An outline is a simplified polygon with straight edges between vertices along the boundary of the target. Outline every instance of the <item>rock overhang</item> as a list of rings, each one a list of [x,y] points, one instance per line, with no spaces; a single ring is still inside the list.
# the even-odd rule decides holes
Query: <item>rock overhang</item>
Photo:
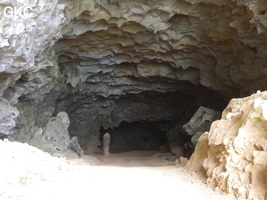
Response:
[[[113,95],[109,88],[116,86],[121,87],[114,89],[115,93],[123,91],[132,91],[134,86],[134,93],[139,93],[143,91],[177,91],[176,85],[184,81],[188,81],[194,85],[201,85],[230,98],[248,93],[255,92],[251,84],[243,84],[253,76],[260,76],[254,70],[248,69],[250,64],[258,64],[263,67],[263,61],[258,50],[262,44],[256,47],[243,36],[250,38],[257,35],[260,41],[259,31],[257,27],[261,25],[252,21],[261,13],[255,7],[255,2],[247,3],[240,1],[238,5],[232,2],[225,3],[213,2],[161,1],[149,2],[143,1],[130,2],[122,1],[104,1],[95,3],[95,8],[91,11],[84,11],[62,28],[63,38],[59,39],[54,47],[59,65],[67,75],[67,81],[74,87],[79,83],[90,83],[94,88],[100,82],[105,83],[106,87],[97,87],[97,89],[107,92],[103,96]],[[91,90],[85,87],[86,92]]]
[[[234,97],[242,97],[260,90],[266,90],[267,81],[266,58],[266,31],[267,23],[266,16],[267,2],[259,0],[231,0],[227,1],[215,0],[176,0],[152,1],[138,0],[134,1],[98,0],[79,0],[75,1],[65,0],[52,1],[38,0],[30,0],[26,2],[33,8],[33,16],[29,18],[8,18],[1,15],[0,26],[0,105],[2,134],[11,136],[16,140],[35,144],[45,148],[45,142],[41,140],[51,133],[60,132],[61,127],[54,123],[62,111],[66,111],[70,119],[69,132],[88,154],[94,153],[99,143],[99,130],[118,127],[121,123],[147,121],[167,132],[173,124],[178,123],[167,135],[169,139],[174,137],[179,127],[187,122],[200,105],[220,111],[224,108],[228,100]],[[247,99],[252,101],[254,97],[266,98],[265,93],[259,93],[244,100],[240,99],[232,100],[229,105],[236,103],[233,109],[226,108],[220,121],[214,123],[208,137],[205,133],[198,143],[196,157],[207,161],[198,163],[194,166],[206,171],[208,182],[221,189],[247,198],[262,197],[266,194],[265,187],[261,187],[262,175],[266,171],[256,168],[266,165],[266,142],[263,136],[265,129],[255,130],[266,126],[254,118],[246,125],[251,131],[247,136],[240,128],[241,143],[237,145],[233,143],[218,146],[218,139],[227,139],[238,126],[229,126],[245,114],[239,110]],[[20,0],[5,0],[0,3],[1,14],[6,6],[19,7],[27,3]],[[240,190],[236,190],[237,176],[242,178]],[[227,126],[216,127],[224,120],[228,121]],[[249,165],[240,164],[236,156],[239,152],[242,162]],[[239,149],[248,143],[245,153]],[[220,163],[218,170],[213,170],[216,162]],[[69,148],[69,137],[64,147]],[[216,135],[216,131],[229,133]],[[250,143],[253,138],[257,139],[257,143]],[[59,143],[64,141],[59,137]],[[191,163],[197,160],[191,158]],[[221,158],[215,162],[214,158]]]
[[[119,85],[123,82],[128,82],[128,85],[136,85],[140,78],[149,79],[156,77],[162,78],[161,82],[166,83],[185,80],[195,85],[199,84],[230,97],[254,92],[255,88],[245,85],[246,79],[262,78],[259,73],[250,73],[249,65],[257,64],[262,65],[264,61],[262,56],[263,48],[264,27],[263,10],[257,1],[248,2],[240,1],[236,3],[231,1],[227,2],[215,1],[211,2],[197,1],[192,2],[167,0],[150,2],[142,1],[129,2],[125,1],[79,1],[75,2],[61,1],[46,4],[33,1],[29,3],[36,12],[31,19],[22,20],[4,19],[3,34],[3,41],[10,41],[2,44],[6,54],[2,54],[2,79],[6,84],[1,87],[3,91],[13,85],[16,81],[31,80],[28,76],[36,76],[38,71],[51,67],[55,67],[55,61],[70,74],[67,81],[75,87],[78,82],[98,82],[92,75],[98,73],[107,74],[111,72],[115,80],[109,81],[111,85]],[[18,25],[15,33],[6,31],[9,24]],[[58,76],[53,71],[52,79]],[[25,90],[21,92],[17,95],[25,95]],[[50,81],[47,81],[37,88],[38,89]],[[48,8],[55,8],[49,13]],[[83,74],[78,78],[76,74]],[[3,62],[8,59],[12,62]],[[126,79],[130,76],[133,80]],[[23,32],[30,33],[22,35]],[[162,88],[166,90],[167,85]],[[15,8],[16,3],[12,2]],[[122,77],[128,81],[122,80]]]
[[[185,0],[147,1],[99,1],[55,1],[51,2],[37,1],[29,2],[34,11],[32,18],[14,20],[10,18],[3,18],[2,28],[1,59],[0,87],[2,96],[20,109],[20,119],[26,113],[25,109],[34,106],[31,112],[31,118],[35,118],[31,126],[44,126],[50,116],[61,111],[66,111],[70,114],[72,134],[82,135],[90,131],[97,132],[101,126],[107,127],[114,127],[123,121],[156,120],[182,118],[187,109],[192,115],[200,105],[218,110],[222,110],[230,98],[242,96],[252,93],[259,89],[265,89],[265,63],[266,24],[264,9],[266,5],[261,1],[189,1]],[[21,2],[11,1],[12,6],[22,6]],[[1,9],[10,4],[2,3]],[[34,132],[37,128],[32,128],[30,132]]]

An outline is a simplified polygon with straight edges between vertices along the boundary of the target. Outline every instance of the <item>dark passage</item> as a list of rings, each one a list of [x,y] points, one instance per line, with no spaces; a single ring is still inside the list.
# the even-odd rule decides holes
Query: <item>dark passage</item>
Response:
[[[100,134],[101,148],[102,148],[103,135],[108,131],[111,136],[110,153],[119,153],[133,151],[149,151],[158,150],[161,145],[167,144],[167,137],[166,132],[162,131],[158,126],[161,125],[166,127],[171,126],[172,122],[165,121],[163,122],[139,121],[134,122],[130,123],[123,121],[117,128],[105,130],[102,126],[100,130]]]

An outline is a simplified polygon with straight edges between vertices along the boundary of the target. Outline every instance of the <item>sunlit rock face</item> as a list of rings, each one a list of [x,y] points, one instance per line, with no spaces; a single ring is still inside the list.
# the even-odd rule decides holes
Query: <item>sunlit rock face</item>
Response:
[[[219,189],[227,193],[233,193],[237,197],[244,199],[266,199],[266,188],[267,144],[266,140],[267,134],[267,92],[259,92],[246,98],[232,99],[224,111],[221,119],[213,123],[209,132],[201,136],[195,152],[187,166],[191,171],[201,171],[205,173],[207,177],[207,183],[211,185],[215,188]]]
[[[99,143],[99,131],[101,127],[105,129],[116,127],[122,122],[149,121],[169,121],[175,124],[188,121],[201,105],[221,112],[230,98],[244,96],[266,88],[266,63],[266,31],[267,23],[265,10],[267,6],[264,1],[231,0],[227,1],[215,0],[179,0],[151,1],[139,0],[135,1],[81,0],[74,1],[68,0],[51,1],[39,0],[5,0],[0,3],[1,18],[0,23],[0,95],[14,107],[18,116],[16,123],[10,122],[12,131],[6,130],[5,133],[13,133],[15,139],[26,142],[33,138],[40,128],[44,128],[52,117],[63,111],[67,112],[70,119],[69,133],[73,136],[77,136],[83,147],[96,147]],[[5,7],[19,8],[27,3],[32,9],[32,16],[27,18],[19,16],[8,17],[4,15]],[[161,128],[166,132],[171,129]]]

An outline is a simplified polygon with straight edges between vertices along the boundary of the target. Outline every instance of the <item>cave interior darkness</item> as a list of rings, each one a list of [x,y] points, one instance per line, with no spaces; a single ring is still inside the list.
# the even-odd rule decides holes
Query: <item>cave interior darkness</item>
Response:
[[[125,122],[121,122],[117,128],[105,130],[102,126],[100,130],[101,149],[103,145],[103,135],[107,132],[111,135],[110,153],[119,153],[133,151],[149,151],[158,150],[161,145],[165,145],[167,142],[167,134],[156,126],[162,125],[167,126],[172,123],[167,121],[165,122],[160,122],[142,121],[133,122],[129,123]]]
[[[56,109],[55,113],[64,110],[70,115],[70,136],[77,136],[81,146],[87,154],[97,153],[102,146],[102,137],[105,132],[111,132],[111,153],[123,152],[137,150],[158,150],[159,146],[168,144],[175,140],[179,140],[181,145],[190,139],[182,129],[172,136],[167,133],[178,124],[181,128],[183,124],[187,123],[200,106],[211,108],[217,111],[223,111],[230,98],[222,91],[217,91],[201,84],[198,66],[214,65],[216,58],[209,55],[203,55],[198,61],[194,61],[197,66],[184,66],[177,64],[177,60],[195,59],[194,57],[199,48],[193,44],[185,44],[181,43],[179,49],[173,46],[174,41],[166,39],[162,30],[156,33],[140,24],[130,20],[125,22],[123,18],[97,19],[88,12],[84,12],[73,20],[63,28],[63,38],[59,39],[53,47],[55,58],[63,78],[62,82],[67,83],[56,101]],[[175,15],[169,18],[169,23],[174,25],[179,21],[186,23],[193,23],[183,15]],[[99,9],[103,16],[107,11]],[[155,9],[155,13],[162,12]],[[98,147],[92,150],[92,146]]]
[[[191,139],[182,131],[182,125],[188,122],[201,105],[222,113],[230,99],[244,96],[265,88],[266,77],[260,73],[260,69],[264,67],[265,58],[264,51],[259,51],[263,46],[256,47],[244,39],[245,35],[238,36],[243,31],[235,21],[237,17],[246,22],[254,14],[243,6],[232,4],[225,6],[198,3],[194,4],[182,1],[161,1],[155,1],[151,5],[141,1],[132,2],[124,1],[97,1],[90,6],[81,8],[81,12],[71,15],[70,19],[61,24],[60,32],[50,42],[36,58],[36,70],[23,72],[11,87],[7,87],[2,96],[19,108],[21,113],[16,134],[30,133],[22,140],[28,142],[40,127],[44,127],[51,116],[55,116],[62,111],[67,112],[70,119],[69,134],[77,137],[86,154],[100,153],[102,133],[108,130],[112,135],[111,152],[120,152],[136,150],[155,150],[161,145],[179,140],[181,144]],[[250,35],[258,35],[256,27],[247,30]],[[12,80],[7,74],[1,73],[3,80]],[[254,65],[258,66],[258,71],[253,69]],[[175,127],[176,133],[169,133]],[[18,62],[22,59],[17,59],[13,62]],[[135,131],[137,137],[132,137]],[[28,119],[34,119],[33,123]],[[128,143],[132,140],[133,144]]]
[[[11,193],[22,198],[33,189],[27,185],[38,186],[34,176],[44,186],[50,186],[45,190],[49,197],[54,197],[53,192],[58,192],[59,200],[69,187],[75,200],[82,189],[88,197],[88,186],[96,186],[100,189],[96,196],[105,191],[117,192],[118,188],[129,192],[122,194],[124,199],[135,188],[139,197],[142,193],[159,195],[153,187],[159,188],[164,199],[169,193],[171,198],[178,195],[177,188],[185,182],[177,183],[173,181],[184,177],[187,183],[193,183],[185,191],[185,196],[191,192],[194,185],[198,187],[195,181],[201,179],[217,192],[234,194],[236,198],[247,199],[266,199],[267,177],[267,125],[266,120],[267,78],[267,0],[72,0],[53,0],[43,1],[5,0],[0,3],[0,10],[4,11],[5,7],[21,8],[29,4],[33,9],[31,18],[13,18],[1,17],[0,24],[0,140],[3,149],[4,171],[12,165],[10,173],[3,173],[8,192],[2,193],[9,198]],[[27,155],[37,151],[45,151],[44,157],[63,157],[51,160],[51,165],[42,160],[33,158]],[[190,120],[201,106],[214,110],[214,116],[205,118],[204,110],[196,121]],[[111,136],[110,157],[106,157],[103,148],[103,136],[107,131]],[[61,174],[62,162],[81,166],[76,166],[67,171],[75,174]],[[163,177],[170,177],[164,191],[160,181],[155,174],[156,170]],[[13,184],[21,189],[21,175],[28,179],[27,183],[18,194],[14,193]],[[151,172],[148,178],[134,168],[131,172],[130,167],[137,167]],[[129,186],[129,178],[126,172],[130,173],[137,182]],[[212,129],[199,140],[200,135],[208,130],[213,119],[218,121],[212,124]],[[122,180],[113,169],[113,165],[121,171]],[[99,176],[95,174],[94,165],[101,170]],[[184,125],[190,122],[196,126],[191,129]],[[48,174],[37,171],[41,165]],[[63,183],[61,191],[53,186]],[[179,159],[182,153],[190,160]],[[59,182],[54,181],[54,174],[58,174]],[[13,153],[22,151],[16,158]],[[27,170],[30,164],[34,171]],[[43,177],[48,178],[48,182],[43,182]],[[108,182],[114,187],[105,187]],[[83,167],[89,165],[91,170]],[[177,173],[181,170],[181,177]],[[71,185],[77,185],[77,189]]]

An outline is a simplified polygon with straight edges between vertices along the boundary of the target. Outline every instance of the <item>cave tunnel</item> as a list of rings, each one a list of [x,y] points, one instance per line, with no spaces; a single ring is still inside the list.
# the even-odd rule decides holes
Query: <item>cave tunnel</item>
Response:
[[[184,0],[178,1],[153,1],[153,5],[145,1],[130,2],[126,1],[89,1],[61,2],[48,4],[46,10],[42,10],[39,4],[34,7],[37,12],[48,12],[47,18],[34,20],[44,22],[45,26],[34,27],[30,22],[26,25],[35,29],[30,35],[35,41],[12,36],[14,45],[3,46],[4,59],[0,66],[1,96],[3,102],[7,101],[12,106],[16,107],[18,119],[8,129],[2,129],[2,135],[12,135],[17,141],[29,142],[37,133],[47,131],[46,124],[60,112],[67,112],[70,122],[68,130],[71,137],[76,136],[86,154],[93,154],[99,152],[103,130],[121,133],[128,125],[128,129],[142,128],[143,124],[157,128],[156,133],[149,133],[150,138],[156,137],[159,132],[168,136],[156,145],[151,144],[143,145],[150,140],[140,132],[141,143],[137,149],[154,149],[163,143],[178,139],[183,143],[189,139],[178,133],[171,136],[167,134],[172,128],[186,124],[201,105],[221,113],[231,98],[244,96],[266,88],[264,44],[264,33],[259,34],[260,29],[248,25],[253,14],[262,13],[255,6],[254,10],[247,10],[245,5],[230,3],[223,6],[211,3],[207,6],[202,3],[191,3]],[[124,147],[120,150],[112,147],[113,152],[136,149],[129,144],[129,148]],[[238,18],[246,26],[242,28],[236,19]],[[49,10],[50,6],[55,6],[52,14]],[[253,71],[253,66],[257,66],[259,70]],[[254,38],[252,42],[247,39]]]
[[[194,56],[191,44],[181,49],[175,49],[168,40],[164,39],[163,35],[155,33],[142,25],[132,21],[125,22],[121,28],[118,27],[122,18],[114,18],[95,20],[88,12],[84,12],[63,28],[64,37],[58,40],[53,47],[58,65],[63,76],[63,80],[67,85],[63,95],[57,99],[56,111],[66,110],[70,117],[70,136],[77,136],[82,147],[89,153],[98,152],[99,148],[92,150],[92,146],[102,142],[97,140],[99,136],[99,130],[116,130],[123,122],[134,123],[140,121],[155,123],[164,120],[172,121],[172,126],[165,133],[170,130],[178,123],[186,123],[192,116],[199,106],[205,106],[222,112],[230,97],[223,93],[204,86],[200,82],[200,70],[192,65],[183,68],[177,64],[177,60],[183,53],[190,57]],[[200,59],[197,65],[214,64],[215,58],[207,55]],[[85,21],[90,21],[92,29],[84,25]],[[173,23],[179,16],[174,15],[169,21]],[[146,149],[141,143],[137,149],[142,150]],[[117,152],[117,150],[111,146],[111,152]],[[134,149],[129,143],[129,148],[124,150]],[[171,140],[180,137],[175,135]],[[186,59],[183,54],[181,61]],[[70,33],[70,27],[75,28]]]
[[[101,150],[103,145],[103,135],[107,132],[109,133],[111,138],[110,145],[110,153],[117,153],[133,151],[153,151],[158,150],[161,145],[165,145],[168,141],[167,140],[167,134],[157,126],[169,126],[173,123],[167,121],[159,122],[139,121],[128,123],[124,121],[120,123],[118,127],[111,129],[106,130],[101,126],[100,132]]]
[[[179,140],[181,146],[191,138],[182,130],[182,125],[188,122],[193,115],[200,106],[206,106],[221,111],[226,104],[225,100],[221,95],[215,94],[207,89],[202,87],[197,87],[200,94],[196,95],[190,91],[185,94],[178,92],[169,92],[165,93],[157,92],[143,92],[139,94],[128,94],[121,97],[116,96],[107,98],[100,97],[95,102],[90,102],[87,98],[76,101],[68,106],[66,110],[70,118],[70,125],[69,129],[70,135],[78,137],[81,147],[85,150],[85,154],[99,154],[102,150],[103,134],[109,132],[111,136],[110,153],[118,153],[132,151],[154,151],[159,150],[159,147],[163,145],[169,146],[172,141]],[[176,127],[177,123],[180,127],[179,131],[168,136],[169,131]],[[188,88],[192,87],[189,83]]]
[[[89,157],[93,163],[96,159],[108,160],[127,152],[140,151],[144,154],[160,150],[163,145],[169,147],[175,142],[184,147],[189,140],[196,146],[195,157],[188,161],[193,171],[204,175],[205,181],[212,187],[225,192],[230,192],[243,199],[266,199],[267,139],[266,94],[267,84],[267,2],[262,0],[112,0],[5,0],[0,2],[0,100],[0,142],[5,149],[4,139],[33,146],[55,156],[66,153],[80,161]],[[210,126],[208,119],[200,129],[196,121],[194,136],[188,133],[188,127],[184,125],[203,107],[216,111],[219,116],[207,135],[203,134]],[[103,135],[106,131],[111,133],[110,158],[103,157]],[[32,15],[28,17],[21,17],[23,13],[11,12],[24,6]],[[13,16],[3,16],[6,6]],[[80,191],[82,185],[88,188],[87,184],[77,184]],[[131,190],[125,182],[121,181],[126,188]],[[161,187],[157,179],[154,185]],[[116,190],[122,186],[114,184]],[[177,193],[176,184],[172,192]],[[106,176],[101,176],[105,179],[101,184],[106,183]],[[141,188],[146,190],[150,183]],[[31,160],[26,156],[23,162]],[[174,158],[170,153],[171,147],[167,153]],[[22,171],[15,168],[16,173]],[[138,185],[142,179],[138,178]],[[171,165],[176,163],[173,159]]]
[[[229,86],[213,88],[206,81],[222,82],[220,79],[214,78],[212,72],[205,73],[204,78],[201,69],[210,66],[217,65],[217,58],[207,52],[205,47],[200,52],[200,47],[192,44],[183,44],[183,40],[189,37],[185,35],[180,44],[173,43],[173,38],[165,38],[166,30],[154,31],[144,25],[132,20],[124,21],[124,17],[111,17],[107,19],[96,19],[87,10],[72,20],[62,29],[63,37],[58,40],[53,47],[54,56],[62,75],[62,82],[66,83],[65,88],[56,100],[56,113],[64,109],[70,115],[70,136],[77,136],[82,148],[89,154],[98,152],[97,146],[102,142],[100,130],[106,130],[119,132],[123,123],[134,123],[139,127],[142,121],[155,124],[161,121],[172,121],[172,126],[165,130],[165,134],[178,124],[187,123],[201,105],[219,111],[223,110],[236,89],[226,90]],[[180,15],[170,15],[167,23],[176,24],[177,20],[190,24],[193,22],[186,22],[186,16]],[[167,139],[167,143],[177,139],[181,140],[181,146],[185,139],[178,134]],[[153,14],[161,15],[165,13],[154,9]],[[146,149],[141,143],[137,149],[142,150]],[[111,147],[111,152],[118,152],[115,148]],[[101,15],[107,11],[99,9]],[[135,149],[129,144],[128,150]],[[172,24],[171,31],[176,26]]]

